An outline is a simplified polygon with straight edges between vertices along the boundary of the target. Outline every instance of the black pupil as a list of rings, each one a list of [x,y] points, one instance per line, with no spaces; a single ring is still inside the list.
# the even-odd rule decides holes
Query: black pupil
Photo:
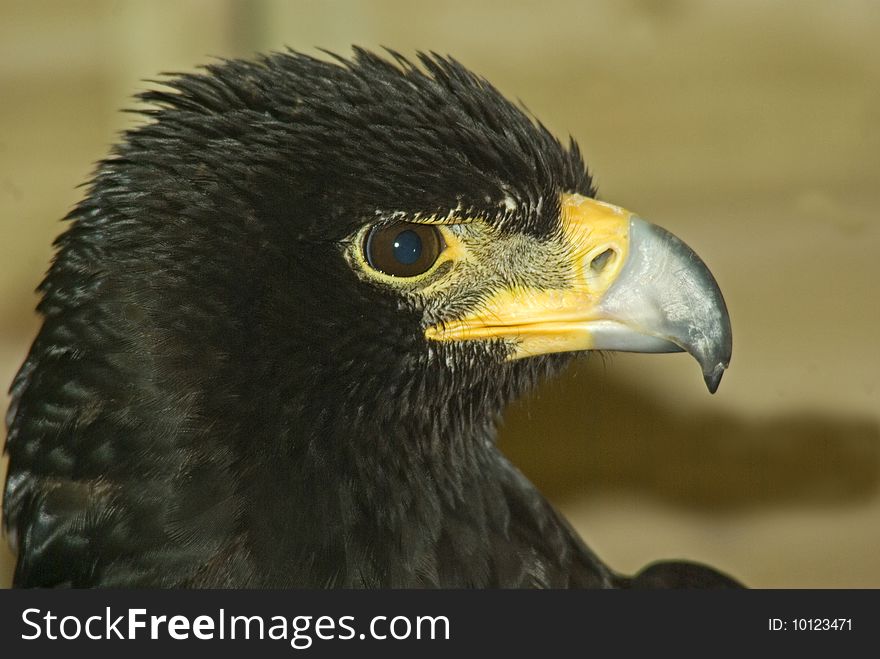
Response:
[[[393,253],[396,260],[405,265],[410,265],[416,262],[422,254],[422,240],[413,230],[405,230],[396,236],[393,246]]]

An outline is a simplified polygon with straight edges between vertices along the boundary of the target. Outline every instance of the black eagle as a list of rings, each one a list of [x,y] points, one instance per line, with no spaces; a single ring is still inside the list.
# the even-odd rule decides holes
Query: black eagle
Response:
[[[17,556],[14,585],[88,587],[728,587],[737,582],[707,567],[683,562],[655,563],[633,578],[617,574],[594,555],[553,508],[495,447],[496,421],[507,403],[564,368],[577,353],[590,350],[687,351],[697,359],[712,392],[731,358],[731,331],[723,299],[708,268],[679,239],[622,209],[600,201],[576,144],[564,145],[484,80],[449,58],[420,54],[417,61],[356,50],[351,58],[320,59],[293,52],[211,64],[198,74],[174,76],[144,95],[143,125],[130,130],[99,165],[84,200],[71,212],[50,271],[40,287],[43,325],[13,385],[6,450],[10,458],[4,505],[6,531]]]

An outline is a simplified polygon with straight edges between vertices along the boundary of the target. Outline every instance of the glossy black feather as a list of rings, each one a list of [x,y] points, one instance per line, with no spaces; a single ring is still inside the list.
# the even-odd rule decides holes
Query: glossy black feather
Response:
[[[559,207],[536,202],[569,191],[593,195],[591,180],[574,145],[567,148],[484,81],[450,59],[420,55],[420,68],[392,53],[392,61],[358,50],[352,60],[325,61],[294,53],[213,64],[203,74],[176,76],[144,95],[144,124],[129,131],[98,168],[86,197],[70,215],[71,227],[57,241],[57,256],[41,288],[44,324],[12,388],[7,449],[10,459],[4,510],[7,528],[18,553],[17,586],[596,587],[639,585],[703,585],[672,566],[659,578],[629,581],[612,573],[494,447],[496,421],[505,404],[563,366],[569,357],[559,356],[508,363],[490,346],[427,346],[420,323],[420,309],[358,279],[342,257],[338,242],[380,214],[461,212],[493,217],[505,197],[515,199],[519,212],[497,219],[502,229],[540,235],[552,231]]]

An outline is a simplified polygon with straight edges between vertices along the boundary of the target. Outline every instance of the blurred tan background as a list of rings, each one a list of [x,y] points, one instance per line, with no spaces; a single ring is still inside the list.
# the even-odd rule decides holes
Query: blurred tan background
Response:
[[[58,221],[83,193],[77,187],[133,118],[117,111],[159,71],[188,70],[214,56],[242,56],[287,45],[311,52],[316,45],[345,53],[351,45],[449,53],[525,104],[557,134],[577,137],[605,197],[681,235],[709,264],[724,291],[734,324],[734,359],[717,395],[708,396],[695,363],[684,355],[623,355],[589,360],[508,412],[501,438],[508,455],[554,500],[603,559],[625,573],[661,557],[691,558],[717,565],[755,587],[880,587],[880,222],[880,4],[869,0],[836,2],[580,1],[405,1],[304,2],[207,0],[133,2],[0,0],[0,383],[10,382],[38,326],[33,292],[51,258],[51,240],[63,227]],[[0,550],[0,584],[8,585],[12,558]]]

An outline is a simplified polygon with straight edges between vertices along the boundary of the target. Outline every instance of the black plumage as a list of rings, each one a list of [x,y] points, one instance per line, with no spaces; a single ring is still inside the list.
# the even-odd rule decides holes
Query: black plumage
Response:
[[[142,95],[144,124],[129,131],[98,168],[85,199],[72,211],[49,274],[41,285],[43,325],[12,388],[7,449],[10,458],[4,508],[7,529],[17,554],[16,586],[591,587],[733,585],[730,579],[702,566],[680,563],[657,566],[634,580],[615,574],[587,549],[566,523],[495,447],[495,424],[505,405],[569,363],[571,352],[509,361],[507,347],[499,341],[431,342],[424,327],[444,322],[481,301],[486,291],[434,296],[366,281],[346,257],[346,248],[364,225],[393,218],[461,216],[482,218],[501,236],[520,234],[541,241],[558,231],[561,191],[593,198],[595,191],[575,143],[565,146],[488,84],[450,59],[420,55],[418,65],[357,50],[352,60],[321,60],[295,53],[212,64],[201,74],[176,76]]]

